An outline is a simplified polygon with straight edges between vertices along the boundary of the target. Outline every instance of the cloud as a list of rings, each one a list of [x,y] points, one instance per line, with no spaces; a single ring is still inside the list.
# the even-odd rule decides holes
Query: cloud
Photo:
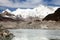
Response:
[[[60,0],[53,0],[52,4],[59,5],[60,5]]]
[[[15,8],[19,8],[17,7],[22,8],[32,8],[36,7],[41,4],[47,5],[51,4],[56,5],[60,5],[60,0],[0,0],[0,6],[5,6]]]
[[[14,7],[16,8],[17,7],[29,8],[31,8],[35,7],[41,3],[41,0],[25,0],[21,1],[17,0],[2,0],[4,1],[0,0],[0,6],[3,6]]]
[[[51,0],[47,1],[49,0],[43,0],[45,1],[44,4],[49,5],[59,5],[60,7],[60,0]]]

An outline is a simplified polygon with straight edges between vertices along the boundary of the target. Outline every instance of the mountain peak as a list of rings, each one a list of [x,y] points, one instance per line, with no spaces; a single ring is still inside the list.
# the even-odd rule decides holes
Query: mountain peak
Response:
[[[41,17],[39,18],[43,18],[49,14],[51,14],[55,12],[55,10],[56,10],[60,7],[52,7],[41,5],[39,6],[35,8],[33,8],[37,11],[38,15],[39,16]]]
[[[4,13],[6,11],[10,13],[12,12],[8,9],[5,10],[1,12]]]

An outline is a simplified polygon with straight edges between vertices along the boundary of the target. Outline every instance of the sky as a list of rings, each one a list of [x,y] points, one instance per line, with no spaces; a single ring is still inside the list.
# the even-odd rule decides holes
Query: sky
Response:
[[[0,11],[1,11],[8,8],[12,10],[15,8],[34,8],[40,5],[41,4],[49,6],[60,6],[60,0],[0,0]]]

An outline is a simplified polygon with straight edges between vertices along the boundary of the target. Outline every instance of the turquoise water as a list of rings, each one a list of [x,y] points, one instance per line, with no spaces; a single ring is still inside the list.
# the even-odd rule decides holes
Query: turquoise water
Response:
[[[43,40],[56,39],[60,39],[60,30],[47,30],[37,29],[39,30],[35,29],[36,30],[32,29],[10,29],[12,30],[8,30],[16,36],[11,40]]]

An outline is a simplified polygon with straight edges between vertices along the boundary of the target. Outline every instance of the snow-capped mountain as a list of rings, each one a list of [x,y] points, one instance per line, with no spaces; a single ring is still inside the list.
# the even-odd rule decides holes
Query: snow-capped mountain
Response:
[[[42,5],[39,6],[33,9],[37,12],[36,15],[37,16],[41,18],[43,18],[49,14],[56,12],[54,11],[56,10],[60,7],[49,7]]]
[[[5,10],[1,12],[4,13],[6,11],[10,13],[12,12],[8,9]]]
[[[12,12],[8,9],[5,10],[8,11],[10,13],[14,14],[16,17],[16,15],[20,16],[20,15],[24,18],[26,18],[30,16],[34,17],[38,16],[37,17],[43,18],[49,14],[56,12],[54,11],[57,10],[58,7],[49,7],[42,5],[39,6],[33,9],[22,9],[18,8],[14,11]]]
[[[16,11],[11,12],[16,15],[20,15],[24,18],[28,17],[29,16],[33,16],[33,18],[36,14],[36,11],[32,9],[22,9],[18,8],[17,10],[16,8]]]

